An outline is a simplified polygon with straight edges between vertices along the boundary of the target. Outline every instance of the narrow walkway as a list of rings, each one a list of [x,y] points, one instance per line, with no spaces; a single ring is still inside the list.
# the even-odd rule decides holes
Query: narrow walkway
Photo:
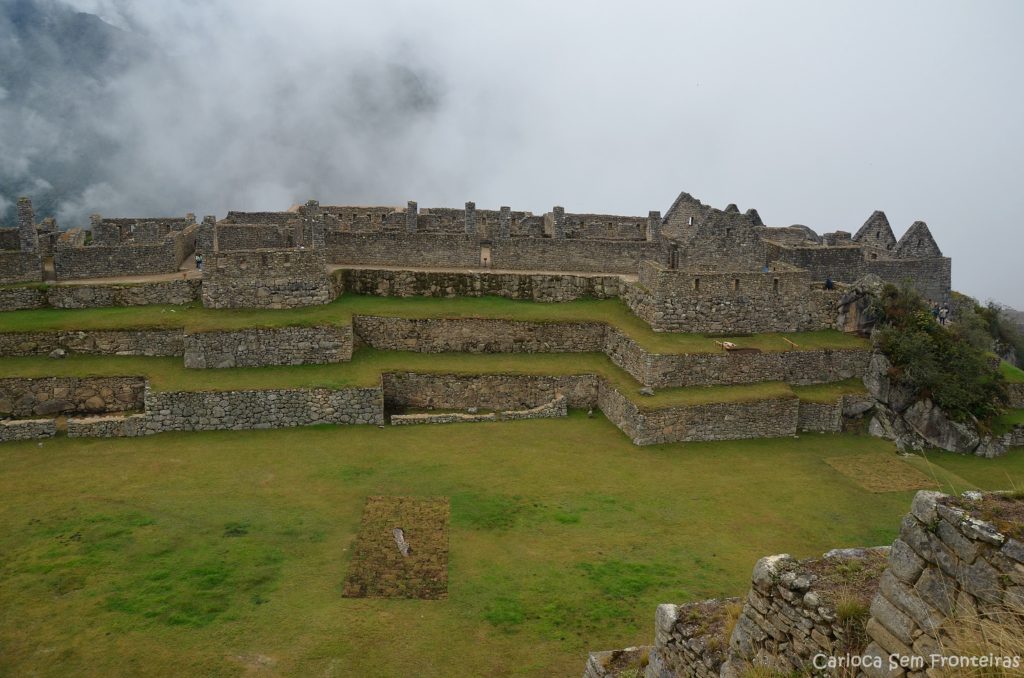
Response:
[[[401,271],[436,273],[461,273],[476,274],[480,273],[530,275],[560,275],[584,277],[617,277],[627,282],[636,282],[639,276],[635,274],[563,271],[529,270],[478,268],[434,268],[402,266],[361,265],[349,264],[328,264],[328,272],[345,269]],[[106,277],[64,280],[53,283],[59,285],[80,285],[155,282],[162,282],[185,279],[194,280],[202,278],[202,272],[196,269],[194,259],[189,257],[177,272],[171,273],[130,276]]]

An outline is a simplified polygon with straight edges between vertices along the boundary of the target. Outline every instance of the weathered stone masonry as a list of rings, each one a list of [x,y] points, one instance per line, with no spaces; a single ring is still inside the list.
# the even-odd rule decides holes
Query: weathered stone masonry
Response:
[[[0,418],[7,417],[15,418],[61,414],[105,413],[142,410],[145,379],[137,377],[43,377],[39,378],[0,378]]]

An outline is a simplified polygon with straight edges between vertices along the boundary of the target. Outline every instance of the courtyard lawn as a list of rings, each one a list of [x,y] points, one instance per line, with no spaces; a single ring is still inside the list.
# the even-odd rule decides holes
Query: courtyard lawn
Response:
[[[637,317],[619,300],[581,300],[563,303],[541,303],[511,300],[495,296],[475,298],[401,298],[343,295],[334,302],[319,306],[282,310],[248,309],[207,309],[196,303],[184,306],[109,307],[88,309],[42,309],[0,313],[0,332],[166,328],[183,327],[190,331],[228,330],[255,327],[330,325],[349,325],[353,315],[374,315],[413,318],[457,318],[476,317],[545,322],[560,321],[566,322],[583,321],[604,322],[620,329],[649,351],[665,353],[703,353],[724,351],[714,338],[698,334],[658,333]],[[730,338],[740,346],[770,351],[858,348],[865,349],[870,346],[865,339],[831,330],[813,332],[755,335]],[[786,339],[799,345],[795,349]]]
[[[851,456],[864,468],[891,460],[893,446],[877,439],[844,435],[635,447],[604,418],[576,414],[567,419],[396,428],[354,427],[168,434],[138,439],[92,440],[62,438],[0,445],[0,662],[1,675],[236,675],[259,672],[292,676],[580,675],[588,651],[651,642],[655,605],[745,593],[754,563],[760,556],[782,552],[809,558],[835,547],[890,543],[913,492],[870,493],[825,462]],[[451,506],[448,598],[443,600],[342,599],[354,537],[368,496],[449,497]],[[1024,487],[1024,453],[994,460],[929,456],[933,463],[989,488]]]

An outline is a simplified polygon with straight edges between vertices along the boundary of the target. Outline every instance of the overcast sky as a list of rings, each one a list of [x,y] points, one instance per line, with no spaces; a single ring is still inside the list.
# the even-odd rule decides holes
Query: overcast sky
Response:
[[[768,225],[806,224],[819,232],[857,229],[875,208],[885,210],[898,238],[914,220],[926,220],[945,254],[953,257],[953,287],[984,299],[994,298],[1024,309],[1023,214],[1024,1],[864,1],[553,2],[407,1],[346,2],[242,0],[72,0],[72,4],[121,27],[148,35],[172,60],[140,64],[115,86],[122,105],[106,124],[132,144],[116,161],[122,172],[91,187],[65,214],[225,213],[227,209],[281,209],[312,196],[328,203],[458,206],[470,199],[487,209],[506,204],[540,213],[559,203],[569,211],[645,214],[651,209],[666,210],[681,189],[717,206],[756,207]]]

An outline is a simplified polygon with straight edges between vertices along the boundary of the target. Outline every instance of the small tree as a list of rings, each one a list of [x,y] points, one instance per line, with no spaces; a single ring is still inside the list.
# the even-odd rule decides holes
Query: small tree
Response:
[[[882,320],[877,338],[879,348],[889,359],[898,373],[898,377],[916,389],[920,396],[930,398],[951,418],[958,421],[987,420],[1000,413],[1007,400],[1005,383],[988,349],[974,345],[980,342],[974,325],[968,326],[972,331],[948,330],[936,323],[928,306],[912,288],[887,285],[875,305],[875,311]]]

